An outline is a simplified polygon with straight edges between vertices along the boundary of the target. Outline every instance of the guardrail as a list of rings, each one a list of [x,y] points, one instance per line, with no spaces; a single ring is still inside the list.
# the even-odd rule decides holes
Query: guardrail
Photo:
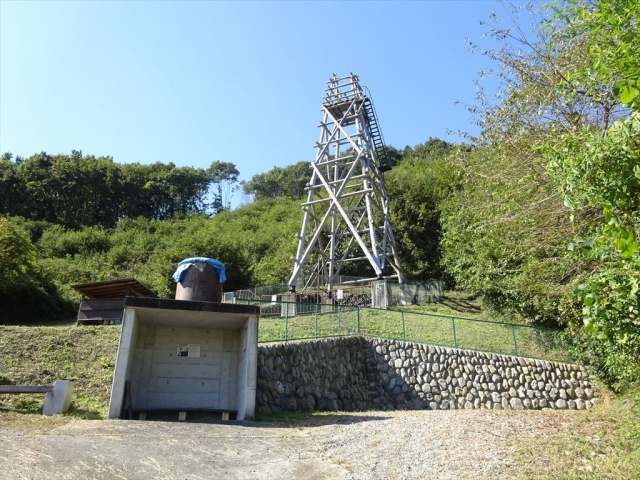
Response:
[[[259,343],[269,343],[352,335],[360,335],[398,340],[532,358],[565,362],[573,361],[562,331],[543,327],[485,320],[441,314],[418,313],[401,310],[385,310],[354,306],[315,304],[312,311],[301,311],[294,302],[274,302],[246,299],[236,299],[236,303],[242,304],[259,305],[261,309],[258,338]],[[304,303],[304,308],[311,307]]]
[[[55,380],[52,386],[30,385],[0,385],[0,394],[33,394],[46,393],[43,408],[43,415],[53,415],[63,413],[67,411],[70,405],[73,391],[73,383],[65,380]]]

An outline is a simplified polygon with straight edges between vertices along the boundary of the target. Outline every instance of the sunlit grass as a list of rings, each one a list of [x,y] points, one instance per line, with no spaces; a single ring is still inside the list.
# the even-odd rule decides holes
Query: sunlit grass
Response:
[[[599,389],[599,403],[590,412],[565,412],[573,417],[570,427],[551,432],[543,437],[523,438],[516,446],[517,459],[524,478],[531,479],[560,479],[569,480],[598,479],[640,479],[640,390],[637,388],[617,398],[611,398],[603,388]]]
[[[68,414],[84,418],[102,418],[106,415],[120,332],[120,326],[88,326],[78,327],[74,326],[0,326],[0,383],[22,385],[50,385],[57,379],[71,380],[74,384],[73,400]],[[26,414],[41,414],[44,401],[44,394],[35,395],[25,394],[23,395],[0,395],[0,408]]]
[[[350,307],[336,307],[332,312],[328,306],[318,306],[317,311],[292,316],[271,314],[260,318],[258,342],[266,343],[349,335],[355,334],[374,337],[395,339],[407,341],[505,354],[568,362],[572,360],[565,345],[561,341],[559,332],[522,325],[500,323],[449,315],[416,313],[408,311]]]

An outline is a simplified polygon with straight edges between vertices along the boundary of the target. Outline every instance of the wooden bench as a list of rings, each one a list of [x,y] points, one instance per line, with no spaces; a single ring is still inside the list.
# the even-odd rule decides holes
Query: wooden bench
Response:
[[[0,394],[34,394],[45,393],[45,399],[43,409],[43,415],[53,415],[63,413],[67,411],[70,405],[73,389],[73,383],[65,380],[56,380],[52,386],[34,386],[12,385],[0,385]]]

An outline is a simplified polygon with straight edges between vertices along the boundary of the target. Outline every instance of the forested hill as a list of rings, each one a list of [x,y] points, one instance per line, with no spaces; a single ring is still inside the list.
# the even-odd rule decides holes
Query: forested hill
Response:
[[[141,217],[162,220],[198,213],[214,213],[224,208],[229,208],[229,186],[237,182],[239,172],[232,163],[214,161],[209,168],[176,167],[173,163],[135,164],[118,164],[110,157],[83,156],[82,151],[74,151],[69,155],[49,155],[44,152],[26,158],[5,153],[0,160],[0,213],[22,217],[33,220],[60,224],[72,228],[94,225],[113,228],[120,219]]]
[[[450,285],[482,297],[486,305],[526,322],[564,327],[582,361],[596,368],[603,380],[620,390],[640,379],[640,248],[640,80],[638,76],[640,3],[627,1],[591,2],[576,0],[528,11],[538,25],[537,38],[526,38],[516,24],[505,24],[495,17],[485,24],[494,48],[470,47],[488,57],[494,66],[480,75],[497,78],[501,85],[495,98],[480,90],[476,104],[468,108],[481,133],[457,146],[433,138],[414,148],[388,149],[395,165],[385,176],[402,264],[411,279],[444,278]],[[239,177],[235,166],[218,162],[205,170],[169,165],[118,165],[109,158],[93,158],[74,151],[70,156],[36,155],[25,160],[5,155],[0,166],[0,245],[0,291],[3,320],[27,322],[42,315],[71,315],[75,298],[67,285],[78,282],[134,276],[165,297],[172,294],[170,275],[176,262],[191,255],[207,255],[221,259],[230,270],[226,290],[282,281],[289,276],[302,214],[300,203],[309,174],[307,162],[272,169],[240,185],[255,201],[229,212],[229,196]]]
[[[25,160],[4,154],[0,174],[3,245],[6,262],[3,268],[3,288],[7,298],[3,312],[4,320],[22,321],[50,314],[68,315],[77,297],[69,288],[69,284],[135,276],[163,296],[172,296],[174,287],[169,276],[176,263],[188,256],[210,256],[221,259],[228,267],[227,290],[287,281],[292,269],[290,258],[294,253],[302,218],[300,202],[310,175],[310,163],[302,162],[283,168],[277,167],[238,185],[239,173],[233,164],[215,162],[209,170],[158,163],[150,165],[121,165],[106,157],[83,156],[79,151],[68,155],[37,154]],[[397,222],[412,227],[398,239],[407,249],[406,269],[413,278],[441,277],[438,244],[437,198],[430,198],[431,190],[425,187],[431,162],[453,149],[453,145],[436,139],[431,139],[423,145],[401,151],[388,147],[397,162],[396,170],[388,175],[390,197],[397,200]],[[254,202],[229,210],[231,194],[240,188],[254,197]],[[37,302],[16,302],[19,287],[39,298]],[[411,207],[412,201],[422,204],[419,212]]]

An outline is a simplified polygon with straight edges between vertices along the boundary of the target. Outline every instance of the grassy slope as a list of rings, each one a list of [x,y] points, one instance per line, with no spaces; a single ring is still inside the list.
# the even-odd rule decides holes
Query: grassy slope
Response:
[[[75,327],[71,326],[0,326],[0,384],[32,384],[47,385],[58,379],[70,380],[74,382],[74,393],[71,413],[86,418],[102,418],[106,413],[110,391],[120,330],[118,326]],[[41,411],[45,395],[0,395],[0,409],[6,408],[23,413],[37,413]]]
[[[570,412],[572,419],[570,427],[546,437],[525,439],[517,443],[518,463],[522,466],[522,478],[536,479],[563,480],[636,479],[640,478],[640,389],[613,400],[604,389],[600,389],[601,403],[589,412]]]
[[[424,305],[406,306],[388,310],[361,308],[359,314],[356,308],[342,307],[339,313],[306,313],[287,319],[280,316],[279,305],[274,316],[263,315],[260,321],[259,341],[266,342],[323,337],[358,333],[376,337],[391,338],[436,345],[448,346],[506,354],[518,354],[522,356],[567,362],[572,362],[572,357],[557,332],[537,330],[523,325],[512,326],[472,321],[477,320],[504,321],[485,312],[477,301],[457,292],[447,292],[442,302]]]
[[[510,319],[498,318],[490,312],[484,309],[480,300],[463,292],[451,291],[445,291],[440,302],[406,306],[397,308],[417,313],[442,314],[482,320],[505,321],[510,321]]]
[[[0,326],[0,384],[50,384],[56,379],[74,380],[75,388],[71,414],[86,418],[104,418],[107,410],[120,327],[116,326],[76,327],[72,323],[44,326]],[[445,345],[454,345],[450,318],[421,316],[412,312],[462,316],[470,318],[489,319],[476,301],[460,293],[447,292],[443,303],[405,307],[405,328],[403,332],[401,312],[390,310],[361,309],[359,333],[392,338],[406,338],[411,341]],[[462,347],[513,354],[512,332],[508,327],[456,320],[458,344]],[[290,318],[285,333],[285,321],[280,317],[260,319],[259,341],[276,341],[280,339],[308,338],[316,335],[315,314]],[[318,314],[318,336],[357,333],[357,310],[344,309],[339,318],[336,313]],[[561,349],[545,349],[529,329],[517,330],[517,338],[521,354],[537,357],[570,360]],[[0,408],[25,413],[40,413],[44,395],[0,395]]]

